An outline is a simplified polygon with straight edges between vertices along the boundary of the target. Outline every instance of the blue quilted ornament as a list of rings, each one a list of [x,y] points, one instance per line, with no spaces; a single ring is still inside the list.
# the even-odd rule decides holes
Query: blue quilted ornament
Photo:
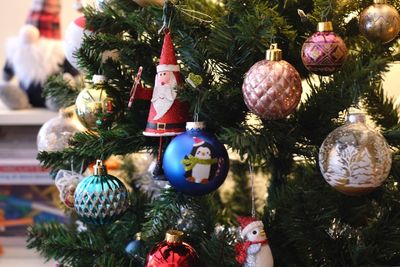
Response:
[[[99,225],[102,225],[111,223],[118,219],[126,210],[129,204],[127,189],[123,183],[117,178],[107,173],[106,169],[101,160],[97,160],[96,164],[94,167],[94,174],[83,179],[77,186],[74,197],[75,199],[75,209],[81,220],[87,223]]]
[[[174,138],[166,148],[163,159],[163,169],[168,180],[174,188],[178,191],[188,195],[198,196],[207,194],[217,189],[224,181],[228,173],[229,167],[229,158],[226,150],[223,144],[219,142],[215,136],[205,131],[205,127],[203,122],[188,122],[186,126],[186,132],[181,134]]]

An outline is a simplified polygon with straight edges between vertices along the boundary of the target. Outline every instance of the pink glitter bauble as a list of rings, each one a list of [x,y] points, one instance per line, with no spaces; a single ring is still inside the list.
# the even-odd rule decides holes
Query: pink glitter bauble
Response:
[[[301,79],[299,74],[293,66],[284,60],[276,61],[262,60],[253,65],[247,73],[242,87],[245,103],[250,110],[250,111],[264,119],[281,119],[292,113],[296,108],[300,100],[302,91]]]
[[[304,42],[302,49],[301,56],[303,63],[308,70],[313,73],[320,75],[330,75],[334,73],[339,70],[344,63],[347,57],[347,49],[345,44],[343,40],[337,35],[331,31],[323,31],[315,33]]]

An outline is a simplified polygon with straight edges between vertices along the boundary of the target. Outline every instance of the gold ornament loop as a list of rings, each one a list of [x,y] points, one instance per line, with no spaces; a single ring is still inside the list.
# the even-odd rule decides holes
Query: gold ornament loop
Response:
[[[187,131],[192,130],[201,129],[199,130],[204,130],[206,127],[206,125],[204,121],[195,121],[193,122],[186,122],[186,129]]]
[[[76,107],[75,105],[73,105],[63,108],[60,109],[59,112],[60,115],[65,118],[72,118],[74,116]]]
[[[165,240],[169,243],[181,243],[183,238],[184,233],[180,231],[176,230],[170,230],[166,232]]]
[[[353,113],[349,113],[347,117],[347,122],[352,123],[365,123],[366,121],[366,117],[365,113],[361,112],[355,112]]]
[[[387,2],[387,0],[374,0],[374,4],[386,4]]]
[[[92,80],[93,84],[106,84],[107,80],[106,76],[102,75],[93,75]]]
[[[266,52],[266,59],[269,61],[278,61],[282,60],[282,50],[278,48],[278,44],[277,43],[273,43],[272,45],[271,43],[270,50],[269,48]]]
[[[102,176],[103,175],[107,175],[107,170],[105,164],[104,166],[102,160],[96,160],[96,163],[93,168],[94,175]]]
[[[317,30],[318,32],[322,32],[333,31],[333,26],[331,21],[327,21],[325,22],[319,22],[318,25]]]

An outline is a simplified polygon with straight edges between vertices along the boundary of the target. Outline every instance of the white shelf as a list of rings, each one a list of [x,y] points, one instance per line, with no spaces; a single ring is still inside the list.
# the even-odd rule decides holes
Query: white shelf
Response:
[[[9,110],[0,108],[0,126],[17,126],[17,125],[21,126],[28,125],[26,126],[37,125],[41,125],[50,119],[55,117],[59,114],[44,108],[36,108],[21,110]]]
[[[56,263],[54,260],[48,262],[34,250],[28,250],[26,247],[26,237],[0,237],[0,246],[4,246],[4,254],[0,256],[0,266],[5,267],[24,267],[28,266],[31,267],[54,267]]]

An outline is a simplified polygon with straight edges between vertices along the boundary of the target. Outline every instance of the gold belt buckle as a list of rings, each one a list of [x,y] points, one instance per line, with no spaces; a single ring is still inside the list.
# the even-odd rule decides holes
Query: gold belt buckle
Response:
[[[166,123],[157,123],[157,130],[165,130],[166,128]]]

